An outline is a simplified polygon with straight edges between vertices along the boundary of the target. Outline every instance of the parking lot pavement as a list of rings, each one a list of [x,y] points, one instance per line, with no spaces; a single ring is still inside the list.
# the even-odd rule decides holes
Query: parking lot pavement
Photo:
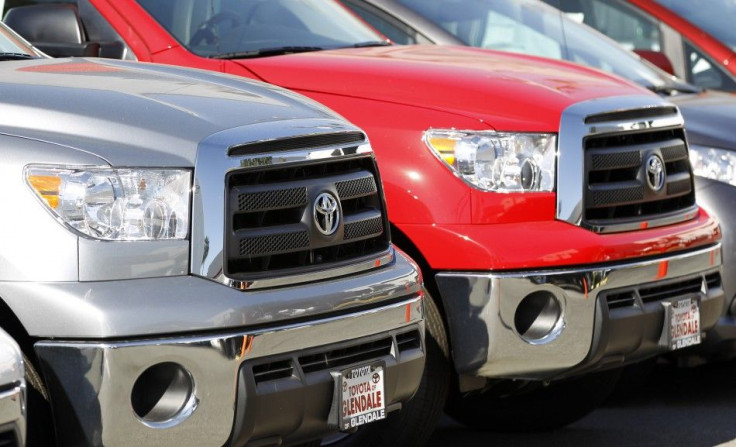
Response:
[[[679,369],[669,365],[659,366],[640,385],[623,387],[602,407],[576,423],[554,432],[526,434],[498,434],[469,430],[444,416],[429,445],[433,447],[461,446],[466,447],[489,447],[522,446],[526,447],[585,446],[605,447],[610,446],[676,446],[699,447],[725,446],[736,447],[736,361],[727,362],[685,369]]]

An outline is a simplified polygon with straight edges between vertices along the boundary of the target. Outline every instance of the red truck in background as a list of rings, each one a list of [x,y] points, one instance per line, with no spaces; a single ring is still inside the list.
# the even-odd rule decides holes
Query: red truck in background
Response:
[[[48,54],[116,57],[202,68],[257,79],[295,90],[328,106],[368,132],[382,172],[394,241],[420,264],[427,287],[427,369],[418,396],[384,424],[373,424],[339,441],[347,444],[366,440],[387,445],[416,445],[425,442],[445,402],[447,377],[451,375],[448,411],[461,422],[474,427],[507,430],[534,430],[558,427],[584,416],[608,395],[622,366],[700,342],[701,333],[714,325],[722,313],[720,232],[717,222],[697,207],[682,117],[676,108],[641,88],[594,70],[554,61],[469,48],[393,46],[336,3],[323,0],[272,0],[199,2],[194,0],[75,0],[59,5],[37,0],[6,1],[18,31]]]
[[[587,25],[607,35],[661,68],[702,88],[736,92],[736,52],[734,48],[736,37],[732,24],[736,6],[728,0],[694,0],[690,1],[670,0],[544,0],[550,4],[570,14]]]

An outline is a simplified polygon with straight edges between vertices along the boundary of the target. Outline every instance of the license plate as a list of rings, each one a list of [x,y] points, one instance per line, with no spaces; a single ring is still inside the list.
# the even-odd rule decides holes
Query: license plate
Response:
[[[665,318],[664,322],[665,326],[661,342],[666,345],[669,350],[676,350],[701,343],[700,313],[699,306],[699,299],[695,297],[690,297],[662,303],[665,311]]]
[[[340,431],[350,431],[362,425],[386,418],[385,408],[384,377],[385,364],[381,362],[371,364],[354,367],[333,374],[335,381],[335,391],[333,399],[333,409],[332,413],[337,415],[337,426]]]

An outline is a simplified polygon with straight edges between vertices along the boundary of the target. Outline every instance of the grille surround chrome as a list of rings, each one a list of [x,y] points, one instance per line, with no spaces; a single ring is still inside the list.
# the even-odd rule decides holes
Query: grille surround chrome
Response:
[[[395,256],[391,243],[383,252],[347,263],[319,269],[307,269],[290,271],[271,277],[257,277],[250,279],[228,277],[224,263],[226,250],[225,241],[226,215],[224,208],[229,195],[223,179],[234,172],[325,161],[360,159],[373,156],[371,147],[361,130],[341,120],[326,117],[313,119],[298,119],[274,122],[266,122],[230,129],[214,134],[200,142],[195,167],[195,182],[192,200],[192,219],[190,272],[194,275],[206,278],[240,290],[266,288],[316,281],[375,269],[393,262]],[[363,136],[362,142],[303,148],[298,146],[275,152],[273,143],[282,139],[289,141],[307,136],[311,141],[340,141],[353,140],[357,131]],[[331,139],[322,137],[344,133],[346,138]],[[379,189],[382,207],[385,212],[383,192]],[[247,147],[248,151],[234,150],[235,155],[230,154],[232,149]],[[253,151],[252,148],[267,148],[264,152]],[[216,209],[221,212],[211,213],[209,209]]]
[[[697,215],[697,205],[687,206],[676,211],[625,219],[586,219],[586,210],[594,196],[587,200],[586,190],[588,186],[588,166],[604,167],[612,163],[643,163],[653,150],[662,158],[678,153],[680,148],[658,142],[658,146],[647,151],[622,149],[614,155],[617,159],[603,157],[593,160],[586,147],[588,139],[621,135],[626,136],[644,133],[673,130],[681,133],[685,122],[676,107],[657,97],[643,96],[628,96],[597,99],[574,104],[563,111],[560,124],[557,172],[557,219],[601,233],[621,232],[667,225],[692,219]],[[632,183],[619,191],[620,197],[605,190],[599,191],[598,200],[621,200],[650,200],[649,192],[637,190],[640,185]],[[682,185],[674,185],[670,191],[665,184],[665,193],[679,194],[686,190]],[[692,174],[688,161],[689,183],[692,191]],[[682,144],[687,145],[683,131]],[[641,181],[647,182],[642,176]]]

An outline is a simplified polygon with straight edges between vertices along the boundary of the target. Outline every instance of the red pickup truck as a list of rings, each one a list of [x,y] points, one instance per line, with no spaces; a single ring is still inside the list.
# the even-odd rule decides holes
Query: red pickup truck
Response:
[[[699,343],[702,332],[715,325],[722,312],[720,229],[716,221],[697,207],[682,117],[677,108],[643,89],[592,69],[554,61],[469,48],[394,46],[332,0],[271,0],[202,2],[193,0],[79,0],[60,5],[41,2],[8,10],[18,31],[49,54],[106,56],[198,67],[265,81],[297,91],[330,107],[368,132],[383,176],[393,239],[420,264],[427,287],[427,369],[418,396],[384,424],[373,424],[342,441],[351,442],[369,436],[390,445],[422,443],[440,411],[450,382],[450,413],[465,424],[483,428],[533,430],[562,426],[591,411],[608,393],[621,366]]]

